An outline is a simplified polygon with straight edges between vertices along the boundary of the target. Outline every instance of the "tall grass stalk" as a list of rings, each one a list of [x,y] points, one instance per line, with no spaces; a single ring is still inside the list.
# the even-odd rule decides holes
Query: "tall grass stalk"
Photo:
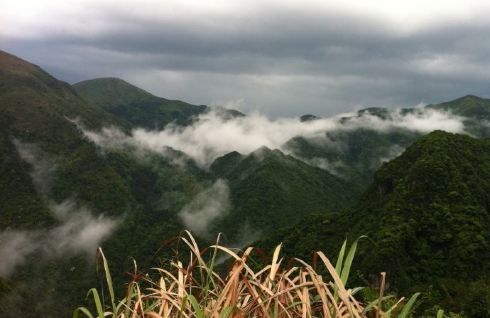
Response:
[[[406,302],[403,298],[385,311],[383,302],[390,297],[385,297],[383,293],[385,282],[382,274],[379,298],[370,304],[363,303],[356,298],[356,293],[360,288],[348,289],[346,284],[357,247],[358,239],[352,245],[344,260],[347,242],[343,244],[335,268],[322,251],[317,253],[329,275],[322,276],[309,264],[299,259],[295,259],[296,265],[286,269],[282,267],[283,259],[280,255],[281,245],[275,248],[271,263],[255,271],[249,264],[253,250],[250,246],[241,253],[219,244],[219,237],[216,244],[202,252],[190,232],[181,238],[189,250],[189,258],[185,265],[181,260],[173,262],[169,268],[158,268],[152,269],[158,274],[156,279],[151,279],[146,274],[143,280],[129,282],[125,298],[119,301],[115,300],[114,291],[107,261],[103,253],[99,250],[105,272],[107,286],[111,303],[103,308],[102,296],[93,288],[88,293],[94,298],[95,315],[86,307],[78,307],[73,314],[73,318],[84,317],[111,317],[116,318],[139,317],[168,318],[166,317],[191,318],[268,317],[277,318],[295,317],[308,318],[316,317],[343,318],[391,317],[395,311],[398,318],[408,318],[418,296],[417,293]],[[216,268],[218,254],[224,254],[231,259],[229,270],[223,273]]]

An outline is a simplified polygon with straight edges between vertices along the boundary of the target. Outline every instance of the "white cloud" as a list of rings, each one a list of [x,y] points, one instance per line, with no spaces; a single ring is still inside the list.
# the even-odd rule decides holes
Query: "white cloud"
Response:
[[[311,137],[328,142],[325,132],[343,130],[347,131],[362,128],[386,131],[393,129],[405,129],[425,133],[438,129],[456,133],[464,132],[463,118],[444,112],[421,108],[416,108],[414,112],[405,114],[400,110],[391,110],[389,120],[368,114],[359,117],[354,114],[348,114],[306,122],[301,122],[296,118],[283,118],[272,120],[262,115],[255,113],[249,116],[227,120],[213,112],[201,115],[198,121],[189,126],[168,126],[160,131],[151,131],[143,129],[134,129],[130,135],[126,135],[114,128],[107,128],[97,132],[83,130],[86,136],[101,147],[112,149],[128,146],[139,151],[149,151],[165,155],[169,155],[169,147],[183,152],[194,159],[202,167],[207,167],[218,157],[232,151],[237,151],[243,154],[248,154],[263,146],[273,149],[281,149],[288,153],[287,149],[282,149],[283,145],[292,138],[298,136]],[[350,120],[341,120],[339,118],[349,116]]]
[[[42,151],[41,151],[37,145],[28,143],[24,143],[14,138],[13,142],[21,158],[31,166],[30,174],[34,185],[38,193],[43,196],[47,196],[51,188],[54,171],[57,169],[56,159],[50,157]]]
[[[87,208],[83,206],[77,206],[73,201],[67,200],[59,204],[52,204],[51,209],[55,218],[62,223],[48,232],[49,239],[52,243],[47,245],[56,253],[65,253],[69,251],[73,251],[77,253],[83,252],[90,256],[95,254],[96,250],[104,239],[108,237],[121,221],[101,215],[95,215]]]
[[[334,175],[339,177],[343,177],[343,176],[340,170],[346,166],[342,161],[338,160],[329,160],[326,158],[318,157],[308,158],[304,158],[298,157],[297,159],[301,160],[306,163],[312,166],[315,166],[321,169],[325,170]]]
[[[86,254],[89,258],[95,256],[96,250],[100,243],[110,235],[121,221],[100,215],[96,216],[89,210],[82,206],[77,206],[72,200],[67,200],[59,204],[50,204],[53,215],[60,223],[55,227],[33,230],[7,230],[0,233],[0,277],[6,277],[12,274],[18,266],[22,266],[26,262],[27,258],[35,254],[44,258],[63,257],[67,255],[74,255],[82,253]]]
[[[58,224],[52,227],[33,230],[6,230],[0,233],[0,277],[5,277],[13,273],[16,267],[23,265],[28,257],[38,254],[45,258],[58,257],[83,253],[90,257],[95,255],[96,250],[100,243],[109,236],[121,221],[101,215],[95,215],[87,208],[77,204],[72,200],[66,200],[60,203],[49,202],[49,207],[52,215]],[[53,178],[57,169],[56,159],[43,152],[37,145],[23,142],[12,139],[21,158],[31,166],[30,174],[37,191],[45,200],[49,200],[49,194]],[[114,135],[113,140],[119,140]],[[124,135],[118,134],[119,139]],[[75,125],[78,121],[72,121]],[[96,138],[97,134],[91,137]]]
[[[231,207],[230,200],[230,191],[226,182],[220,179],[219,179],[209,188],[204,190],[195,196],[192,201],[185,206],[183,208],[178,214],[186,228],[201,236],[205,236],[208,234],[209,226],[212,222],[218,218],[226,215],[229,211]]]
[[[0,233],[0,277],[7,277],[14,271],[16,267],[24,264],[28,256],[39,248],[35,233],[32,233],[20,231],[5,231]]]

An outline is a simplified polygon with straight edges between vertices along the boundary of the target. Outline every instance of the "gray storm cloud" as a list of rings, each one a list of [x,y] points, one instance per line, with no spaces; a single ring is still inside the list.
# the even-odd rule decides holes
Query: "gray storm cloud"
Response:
[[[201,236],[205,236],[208,234],[209,226],[212,222],[218,218],[226,215],[229,211],[231,207],[230,200],[230,191],[227,183],[223,180],[219,179],[210,187],[197,194],[178,214],[186,228]]]
[[[397,2],[381,0],[369,1],[278,1],[274,0],[256,1],[147,1],[84,0],[68,2],[59,0],[44,2],[22,0],[2,3],[0,38],[3,48],[39,64],[62,79],[73,82],[101,76],[120,76],[160,96],[202,104],[210,104],[215,101],[245,100],[244,112],[256,109],[276,117],[313,113],[325,115],[351,110],[356,107],[404,105],[453,99],[467,94],[490,96],[490,44],[489,2],[481,0],[457,1],[413,1]]]
[[[137,150],[136,154],[142,151],[149,151],[165,155],[169,153],[169,148],[181,151],[195,160],[198,165],[205,168],[209,166],[216,158],[232,151],[237,151],[243,154],[249,154],[263,146],[273,149],[281,149],[288,153],[288,148],[283,148],[284,144],[295,136],[312,137],[318,142],[328,142],[325,133],[335,131],[347,131],[362,128],[384,131],[395,129],[404,129],[424,133],[439,129],[455,133],[460,133],[464,132],[463,118],[449,113],[419,107],[413,112],[404,114],[401,110],[396,109],[390,112],[390,117],[385,119],[366,113],[360,116],[353,114],[348,114],[306,122],[302,122],[295,118],[284,118],[272,120],[262,115],[255,113],[249,116],[227,120],[213,112],[201,115],[195,123],[189,126],[169,126],[159,131],[151,131],[143,129],[135,129],[129,136],[114,128],[106,128],[98,132],[83,130],[85,136],[103,148],[115,149],[127,146]],[[350,120],[340,120],[348,116]]]

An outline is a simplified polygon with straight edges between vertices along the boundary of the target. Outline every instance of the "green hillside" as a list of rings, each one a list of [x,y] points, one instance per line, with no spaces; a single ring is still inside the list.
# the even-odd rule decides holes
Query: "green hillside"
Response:
[[[472,118],[490,120],[490,99],[487,99],[472,95],[467,95],[465,96],[451,101],[433,105],[428,105],[429,108],[447,110],[459,115]]]
[[[473,135],[479,137],[490,137],[490,126],[488,123],[490,119],[490,100],[472,95],[469,95],[462,97],[455,100],[439,104],[426,106],[433,109],[449,111],[454,114],[465,117],[464,121],[467,131]]]
[[[119,213],[131,204],[131,196],[125,183],[97,151],[96,147],[85,139],[72,120],[77,120],[87,127],[95,129],[108,125],[119,125],[119,121],[104,111],[83,101],[69,85],[54,78],[39,68],[4,52],[0,52],[0,78],[2,79],[0,89],[0,130],[2,141],[8,151],[1,153],[11,160],[1,161],[5,164],[19,159],[12,151],[16,149],[12,143],[13,137],[24,143],[34,143],[49,159],[56,160],[59,171],[50,194],[58,202],[75,196],[96,210],[112,213]],[[5,196],[15,196],[18,188],[7,186]],[[3,171],[11,173],[20,173],[20,170],[10,170],[5,167]],[[17,209],[21,206],[4,206],[4,209]]]
[[[403,292],[416,290],[428,292],[425,307],[438,303],[455,312],[473,310],[475,301],[479,304],[477,312],[469,316],[476,317],[488,308],[490,293],[489,269],[490,217],[490,140],[479,140],[466,136],[437,131],[419,139],[400,156],[384,165],[376,172],[373,183],[364,194],[356,207],[343,215],[313,216],[305,219],[295,227],[281,231],[272,241],[285,241],[286,249],[291,248],[291,253],[307,256],[313,250],[331,250],[344,239],[343,232],[352,239],[366,234],[370,239],[362,241],[359,253],[359,264],[356,268],[362,281],[369,283],[380,271],[386,271],[391,288]],[[275,244],[270,241],[263,244],[267,246]],[[480,292],[479,299],[473,298]]]
[[[323,213],[341,211],[351,204],[355,196],[348,183],[324,170],[311,166],[299,160],[284,154],[278,150],[273,150],[263,147],[248,156],[244,156],[234,152],[217,159],[211,167],[211,171],[218,177],[225,178],[228,182],[231,192],[232,212],[221,222],[217,222],[216,228],[225,233],[233,234],[234,230],[230,230],[237,224],[246,224],[253,230],[268,233],[272,230],[286,226],[299,220],[305,216],[314,213]]]
[[[107,125],[123,125],[120,121],[108,113],[82,100],[70,85],[57,80],[38,67],[4,52],[0,52],[0,165],[1,212],[0,225],[3,234],[25,236],[24,231],[43,237],[62,224],[54,217],[49,205],[60,204],[66,200],[73,201],[91,210],[95,217],[99,214],[118,216],[135,207],[136,203],[126,183],[94,145],[85,139],[73,121],[74,120],[94,130]],[[8,312],[11,317],[37,317],[45,315],[59,316],[75,303],[83,300],[84,294],[77,288],[94,284],[93,265],[75,253],[40,262],[44,253],[38,247],[38,252],[27,254],[24,265],[17,269],[12,277],[8,277],[7,289],[0,288],[0,312]],[[47,184],[41,192],[31,177],[39,168],[51,171],[38,181]],[[28,161],[21,157],[22,146],[32,150]],[[33,302],[39,305],[27,313],[22,305]],[[60,279],[66,281],[68,288],[58,288]],[[75,268],[78,270],[66,273],[67,268]],[[31,248],[27,245],[22,248]]]
[[[174,123],[178,125],[185,125],[189,124],[200,114],[209,111],[209,107],[202,105],[197,106],[176,100],[170,100],[155,96],[121,79],[115,78],[98,78],[84,81],[74,84],[73,87],[82,98],[93,104],[130,123],[135,127],[143,127],[151,129],[161,129],[170,123]],[[237,111],[230,110],[225,112],[230,116],[243,116]]]
[[[327,142],[318,142],[317,138],[294,137],[285,146],[295,156],[313,165],[317,165],[355,184],[363,192],[371,182],[375,171],[380,168],[382,163],[390,160],[396,157],[407,147],[424,134],[404,128],[394,128],[387,130],[378,130],[374,127],[365,127],[356,129],[336,130],[326,133]],[[460,117],[466,132],[476,137],[490,137],[490,100],[475,96],[469,95],[448,102],[425,106],[427,110],[440,110]],[[386,108],[372,107],[359,110],[355,115],[341,118],[339,122],[348,123],[366,115],[374,116],[387,121],[394,120],[392,110]],[[400,111],[401,115],[412,114],[423,109],[405,108]]]
[[[287,142],[285,146],[296,157],[300,158],[311,165],[316,165],[348,181],[352,186],[351,191],[358,194],[365,190],[371,182],[375,171],[380,167],[382,163],[390,160],[396,157],[408,146],[423,134],[406,130],[400,129],[385,132],[372,129],[359,128],[351,131],[335,131],[329,132],[325,135],[327,142],[320,143],[314,138],[296,137]]]

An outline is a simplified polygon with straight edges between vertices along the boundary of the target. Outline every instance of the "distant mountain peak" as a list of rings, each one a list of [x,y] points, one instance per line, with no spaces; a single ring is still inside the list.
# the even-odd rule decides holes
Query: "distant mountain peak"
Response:
[[[455,100],[485,100],[485,99],[475,95],[469,94],[467,95],[466,95]]]
[[[78,93],[86,99],[99,106],[109,106],[132,103],[132,102],[157,98],[157,97],[146,91],[134,85],[133,85],[122,79],[114,77],[105,77],[101,78],[98,78],[82,81],[73,85],[73,86]]]
[[[483,98],[473,95],[465,95],[465,96],[458,98],[454,100],[438,104],[433,105],[429,105],[426,107],[430,108],[443,110],[450,111],[455,114],[480,120],[490,120],[490,99]]]
[[[90,85],[91,86],[104,86],[105,89],[111,88],[114,89],[120,88],[136,90],[147,93],[147,94],[152,95],[144,90],[134,85],[123,79],[116,77],[100,77],[98,78],[90,79],[86,80],[73,84],[74,87],[82,87]]]

